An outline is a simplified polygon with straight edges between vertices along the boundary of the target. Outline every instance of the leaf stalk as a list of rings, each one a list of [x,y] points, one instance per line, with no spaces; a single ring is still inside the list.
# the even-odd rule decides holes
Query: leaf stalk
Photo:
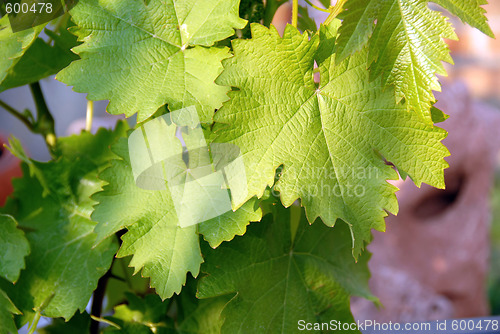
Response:
[[[331,13],[333,7],[329,7],[328,9],[322,8],[314,4],[309,0],[305,0],[305,2],[315,9],[323,12],[330,13]]]
[[[102,310],[104,298],[108,281],[111,276],[111,268],[106,274],[99,279],[97,287],[93,295],[93,299],[91,309],[91,316],[94,316],[91,321],[90,330],[90,334],[99,334],[99,327],[100,323],[93,318],[100,318]]]
[[[343,11],[343,7],[347,0],[338,0],[336,4],[332,7],[330,7],[330,14],[325,21],[324,24],[326,26],[332,22],[338,15],[339,14]]]
[[[91,132],[93,120],[94,110],[94,102],[89,100],[87,103],[86,123],[86,130],[87,132]]]
[[[292,26],[297,27],[298,21],[298,9],[299,5],[298,4],[298,0],[293,0],[292,13]]]
[[[48,108],[42,91],[39,82],[29,84],[35,103],[37,112],[37,119],[35,123],[33,123],[33,127],[32,131],[43,135],[45,139],[50,151],[53,152],[55,148],[56,143],[55,128],[55,124],[54,119]]]
[[[32,131],[33,131],[33,123],[30,119],[30,118],[27,114],[27,113],[31,113],[27,110],[24,114],[18,111],[17,110],[6,103],[4,101],[0,100],[0,106],[4,109],[23,123]],[[32,120],[32,116],[31,114],[31,118]]]
[[[28,334],[34,334],[36,329],[38,325],[38,323],[41,317],[41,314],[38,310],[35,314],[35,315],[31,324],[31,326],[28,332]]]

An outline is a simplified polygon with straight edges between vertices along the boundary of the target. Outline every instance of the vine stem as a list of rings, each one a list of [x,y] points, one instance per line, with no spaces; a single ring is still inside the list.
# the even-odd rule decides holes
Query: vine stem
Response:
[[[56,144],[55,127],[53,118],[48,108],[42,91],[39,82],[29,84],[35,103],[37,112],[37,119],[33,127],[33,132],[39,133],[43,135],[49,148],[52,153]]]
[[[22,122],[31,130],[33,130],[33,123],[24,115],[20,112],[15,109],[6,103],[4,101],[0,100],[0,106],[15,117]]]
[[[106,290],[107,283],[111,275],[111,268],[106,274],[99,279],[97,287],[93,295],[93,299],[91,309],[91,315],[96,318],[100,318],[102,310],[103,302]],[[90,334],[99,334],[99,321],[92,318],[90,328]]]
[[[330,14],[325,21],[324,24],[326,26],[332,22],[343,9],[343,7],[347,0],[337,0],[336,4],[332,7],[331,6]]]
[[[317,6],[314,4],[309,0],[305,0],[305,2],[315,9],[323,12],[330,13],[331,13],[331,8],[332,8],[334,7],[330,7],[329,9],[320,8],[322,7]]]
[[[91,132],[93,120],[94,110],[94,102],[89,100],[87,103],[86,123],[86,130],[87,132]]]
[[[38,325],[39,319],[40,321],[41,316],[40,312],[36,312],[30,327],[28,334],[33,334],[35,331]]]
[[[292,15],[292,26],[297,27],[298,19],[298,9],[299,5],[298,4],[298,0],[293,0]]]

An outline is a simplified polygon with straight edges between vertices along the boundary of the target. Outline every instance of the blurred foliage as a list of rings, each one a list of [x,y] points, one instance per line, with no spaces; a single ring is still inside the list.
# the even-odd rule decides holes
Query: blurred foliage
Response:
[[[490,261],[491,265],[489,281],[489,296],[492,315],[500,315],[500,170],[498,170],[495,178],[495,182],[491,200],[492,214],[491,237],[491,256]]]

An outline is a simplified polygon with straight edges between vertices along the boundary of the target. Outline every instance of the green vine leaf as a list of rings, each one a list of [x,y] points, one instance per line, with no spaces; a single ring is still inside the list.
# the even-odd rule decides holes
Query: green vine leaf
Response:
[[[22,271],[18,282],[14,285],[1,282],[1,286],[23,313],[22,324],[30,320],[36,311],[47,317],[62,317],[69,320],[78,309],[83,311],[97,285],[98,280],[109,268],[118,247],[116,239],[109,239],[94,248],[96,236],[93,232],[95,224],[89,219],[95,203],[89,196],[101,189],[102,183],[96,176],[106,166],[113,155],[109,150],[109,145],[119,136],[124,134],[125,130],[124,122],[119,124],[114,132],[102,129],[95,136],[88,133],[59,139],[59,157],[53,161],[46,163],[27,160],[23,163],[23,178],[14,180],[14,195],[2,210],[14,216],[22,229],[26,231],[26,237],[31,247],[31,253],[26,259],[26,269]],[[47,182],[46,196],[39,180],[40,176]],[[30,174],[28,165],[39,171],[33,177]]]
[[[195,225],[184,228],[178,226],[174,204],[168,190],[151,191],[142,189],[136,186],[132,173],[126,138],[122,138],[112,149],[121,158],[112,161],[111,167],[105,170],[99,177],[109,183],[104,187],[104,191],[97,193],[93,197],[98,203],[91,218],[98,223],[95,229],[98,236],[96,242],[102,242],[118,231],[126,227],[128,231],[122,238],[123,242],[117,256],[122,257],[133,255],[130,265],[135,267],[135,275],[143,266],[142,276],[151,277],[151,285],[163,299],[171,297],[175,293],[179,294],[186,279],[186,273],[190,272],[196,277],[199,271],[199,266],[203,260],[199,246],[199,238]]]
[[[336,52],[336,60],[339,62],[356,52],[361,50],[365,46],[372,34],[375,26],[374,23],[378,16],[380,9],[384,2],[375,0],[347,0],[344,6],[345,11],[341,12],[339,16],[343,21],[339,29],[339,35],[337,39]]]
[[[247,22],[238,17],[238,0],[205,1],[185,0],[118,1],[106,0],[107,1],[89,0],[80,2],[71,12],[72,18],[78,27],[72,30],[83,44],[73,49],[82,59],[73,63],[57,75],[58,80],[73,86],[75,91],[89,94],[88,98],[92,100],[109,99],[108,113],[130,116],[138,112],[138,121],[142,122],[155,113],[158,108],[167,103],[172,111],[194,105],[200,114],[200,121],[211,123],[214,111],[227,99],[227,87],[218,86],[213,82],[222,70],[221,60],[230,57],[229,48],[205,47],[234,34],[234,28],[242,29]]]
[[[441,6],[447,10],[451,13],[459,18],[464,22],[478,29],[488,36],[494,38],[494,35],[488,23],[488,21],[485,15],[486,10],[480,6],[488,4],[488,0],[431,0],[431,2],[435,3]]]
[[[44,25],[38,26],[34,28],[24,30],[13,34],[7,14],[0,19],[0,83],[2,83],[7,75],[8,71],[15,65],[35,40],[40,32],[43,30]]]
[[[8,334],[17,332],[17,330],[13,317],[14,314],[18,315],[21,314],[20,312],[5,293],[5,292],[0,289],[0,334]]]
[[[261,198],[266,187],[274,185],[275,169],[281,165],[285,166],[275,189],[280,191],[283,204],[289,206],[300,197],[311,223],[319,216],[330,227],[339,217],[351,227],[353,239],[353,253],[355,257],[360,254],[365,242],[370,240],[370,229],[385,230],[384,219],[388,212],[396,213],[398,208],[394,187],[386,182],[391,179],[397,179],[397,173],[385,163],[381,156],[409,174],[418,186],[423,182],[440,188],[444,187],[443,169],[448,166],[443,158],[450,154],[440,141],[446,136],[445,130],[425,124],[414,112],[402,112],[406,107],[396,104],[393,90],[383,88],[379,80],[370,83],[366,69],[366,52],[357,53],[336,66],[333,51],[338,23],[334,21],[329,28],[321,27],[321,44],[317,35],[310,39],[289,25],[281,39],[275,28],[268,29],[256,24],[252,25],[253,40],[233,40],[235,56],[224,62],[225,70],[218,79],[217,83],[238,88],[230,93],[231,98],[216,114],[216,125],[215,130],[219,135],[216,141],[229,142],[240,147],[244,159],[248,186],[247,200],[256,195]],[[313,79],[313,67],[315,59],[320,69],[321,81],[317,88]]]
[[[222,245],[214,252],[207,251],[206,261],[201,270],[208,275],[203,277],[198,286],[198,297],[203,298],[236,294],[222,311],[223,324],[221,333],[295,333],[300,320],[307,322],[327,322],[334,320],[345,322],[354,322],[349,305],[350,295],[358,295],[376,301],[369,291],[368,286],[369,273],[367,265],[369,254],[364,252],[356,264],[351,255],[351,240],[349,228],[342,223],[331,229],[322,224],[309,225],[303,212],[293,238],[291,231],[292,210],[283,208],[278,203],[272,215],[266,215],[261,223],[250,226],[244,237]]]
[[[383,84],[395,86],[396,102],[405,104],[408,110],[414,110],[431,125],[432,121],[430,110],[435,98],[432,91],[440,91],[440,84],[435,74],[446,75],[442,62],[453,63],[447,46],[443,39],[457,39],[452,27],[441,14],[428,8],[428,0],[388,0],[384,1],[370,0],[348,0],[344,6],[346,10],[341,16],[343,22],[340,28],[336,51],[338,63],[363,48],[369,40],[369,62],[372,80],[381,76]],[[432,0],[466,22],[479,29],[492,38],[493,34],[484,15],[485,10],[480,6],[488,2],[483,0]]]
[[[42,38],[36,38],[32,44],[14,66],[10,68],[4,80],[0,85],[0,92],[7,90],[11,88],[18,87],[32,83],[57,73],[79,57],[70,51],[71,48],[77,45],[76,37],[68,32],[65,24],[57,31],[53,31],[46,28],[44,32],[53,40],[53,45],[44,41]]]
[[[426,1],[418,0],[394,0],[380,8],[377,24],[370,40],[369,57],[371,79],[381,76],[383,84],[395,86],[396,101],[401,104],[405,100],[404,104],[408,110],[415,110],[427,123],[432,124],[430,109],[435,100],[432,90],[440,92],[441,88],[436,74],[447,75],[442,62],[453,63],[448,47],[443,38],[454,40],[458,39],[450,23],[439,13],[428,9]]]
[[[30,248],[23,231],[17,228],[17,223],[14,218],[8,215],[4,215],[0,214],[0,244],[3,246],[0,250],[0,275],[11,282],[15,283],[19,277],[21,270],[25,268],[25,258],[30,252]]]
[[[93,220],[98,222],[96,229],[98,243],[124,228],[129,230],[122,238],[123,243],[118,253],[118,257],[133,255],[130,265],[135,267],[135,274],[142,268],[142,275],[151,278],[151,285],[163,299],[171,297],[175,293],[179,294],[185,282],[187,272],[191,272],[194,277],[198,275],[200,265],[203,261],[199,244],[198,226],[180,227],[173,200],[169,189],[152,191],[139,188],[133,179],[127,140],[123,137],[112,149],[121,158],[112,161],[111,167],[103,172],[100,177],[108,183],[103,191],[92,196],[98,203],[92,216]],[[230,211],[204,222],[198,224],[200,231],[214,248],[224,240],[231,240],[234,236],[243,234],[250,221],[260,220],[261,212],[254,199],[235,212]],[[179,141],[175,148],[181,157],[182,147]],[[168,127],[171,136],[175,136],[175,127]],[[188,177],[187,167],[179,173]]]

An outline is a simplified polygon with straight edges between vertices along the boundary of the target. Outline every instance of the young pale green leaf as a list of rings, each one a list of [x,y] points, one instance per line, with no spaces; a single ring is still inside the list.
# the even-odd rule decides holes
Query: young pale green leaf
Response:
[[[480,6],[488,4],[488,0],[429,0],[432,2],[437,4],[441,6],[447,10],[451,13],[459,18],[464,22],[478,29],[487,35],[493,38],[494,36],[493,32],[488,24],[488,21],[485,15],[486,10]]]
[[[230,56],[228,48],[205,47],[232,35],[235,28],[243,28],[247,22],[238,17],[238,0],[205,1],[187,0],[152,0],[147,2],[139,0],[128,1],[122,0],[90,0],[81,2],[70,12],[78,28],[73,30],[83,44],[73,49],[82,59],[73,63],[57,75],[58,80],[74,87],[74,91],[88,93],[88,98],[92,100],[109,99],[108,113],[117,114],[125,113],[128,117],[137,112],[139,122],[149,118],[157,109],[165,104],[169,105],[170,111],[193,105],[197,107],[201,121],[211,123],[214,111],[227,99],[227,87],[218,86],[213,82],[222,70],[221,60]]]
[[[233,40],[235,56],[224,62],[225,70],[218,79],[218,83],[239,88],[230,93],[231,99],[216,114],[216,121],[220,123],[215,130],[219,135],[216,141],[233,143],[239,147],[244,158],[248,188],[247,199],[255,195],[261,197],[266,187],[274,185],[275,169],[282,164],[284,168],[276,187],[280,191],[283,204],[289,206],[300,197],[311,222],[320,216],[326,224],[332,226],[339,217],[352,228],[354,255],[358,255],[370,237],[370,229],[384,230],[384,218],[388,212],[397,212],[397,203],[394,193],[396,188],[387,183],[387,179],[397,179],[397,173],[383,161],[381,155],[409,174],[418,186],[423,182],[443,188],[443,170],[447,165],[443,158],[450,154],[440,142],[446,135],[445,130],[425,124],[414,112],[405,112],[405,107],[395,103],[393,89],[382,87],[380,80],[369,82],[366,60],[366,52],[358,53],[337,65],[334,59],[335,27],[339,22],[333,22],[329,30],[323,27],[318,51],[318,35],[310,39],[291,26],[287,26],[282,39],[274,27],[269,30],[257,24],[252,25],[253,40]],[[313,67],[315,59],[320,69],[321,82],[318,89],[313,81]]]
[[[17,329],[13,317],[14,314],[20,314],[20,312],[5,293],[5,292],[0,289],[0,334],[6,334],[17,333]]]
[[[375,301],[368,288],[369,271],[367,265],[369,254],[364,252],[356,264],[351,255],[351,238],[348,226],[340,222],[333,229],[319,223],[309,225],[302,210],[298,211],[301,216],[294,236],[291,230],[291,209],[285,209],[278,204],[272,215],[266,215],[261,223],[250,226],[244,237],[222,245],[214,252],[207,251],[206,261],[201,270],[208,275],[202,278],[198,286],[198,297],[203,298],[236,294],[222,311],[223,322],[222,333],[295,333],[300,319],[306,322],[319,322],[335,320],[346,322],[354,322],[349,305],[350,295],[358,295]]]
[[[49,317],[63,317],[67,320],[71,318],[77,309],[84,310],[99,279],[108,269],[118,248],[116,239],[109,239],[94,247],[96,237],[93,231],[96,224],[89,219],[95,202],[88,197],[101,189],[102,183],[96,176],[108,163],[113,156],[108,147],[119,136],[124,134],[124,126],[119,125],[116,131],[101,130],[95,136],[88,133],[72,137],[59,139],[59,157],[50,163],[40,163],[29,160],[23,164],[23,178],[14,181],[15,193],[3,210],[15,217],[19,224],[26,232],[26,237],[31,247],[31,253],[26,259],[26,269],[22,271],[18,282],[14,285],[2,283],[2,287],[24,314],[23,322],[28,321],[35,311]],[[27,164],[32,164],[47,183],[47,194],[43,196],[43,190],[38,177],[30,176]]]
[[[339,29],[339,35],[337,39],[336,54],[337,63],[339,62],[356,52],[360,50],[365,46],[373,32],[374,27],[374,23],[377,18],[380,8],[384,1],[374,0],[347,0],[344,6],[345,10],[339,16],[343,21]]]
[[[103,172],[100,177],[108,183],[103,190],[92,197],[99,202],[92,216],[93,220],[98,222],[96,229],[98,243],[123,228],[127,228],[128,232],[122,237],[123,243],[118,253],[119,257],[133,255],[130,265],[136,268],[136,272],[143,268],[142,275],[151,278],[151,284],[163,299],[171,297],[173,293],[179,293],[185,283],[187,272],[191,272],[193,276],[197,276],[202,262],[197,226],[180,227],[174,203],[169,189],[153,191],[139,188],[136,184],[132,174],[127,141],[124,137],[114,146],[114,150],[121,159],[113,161],[111,167]],[[260,220],[261,212],[254,199],[235,212],[230,211],[220,216],[199,224],[200,231],[214,248],[224,240],[230,240],[236,235],[243,234],[249,221]],[[180,157],[183,149],[179,140],[177,148]],[[169,127],[170,135],[175,136],[175,127]],[[179,174],[188,175],[187,170],[181,170]]]
[[[2,276],[8,280],[15,283],[19,277],[21,270],[25,268],[25,257],[29,254],[30,250],[29,244],[25,237],[24,232],[17,228],[17,223],[14,218],[8,215],[4,215],[0,214],[0,244],[3,246],[0,250],[0,276]]]
[[[440,84],[435,74],[446,75],[442,61],[452,63],[448,48],[443,39],[457,39],[452,27],[441,14],[428,8],[428,0],[386,0],[382,1],[368,0],[348,0],[344,6],[346,10],[341,15],[343,22],[339,30],[336,50],[338,63],[353,53],[362,49],[370,39],[369,60],[372,80],[380,75],[384,84],[394,86],[398,103],[403,101],[409,110],[413,109],[430,124],[432,120],[430,109],[435,99],[432,91],[440,91]],[[489,36],[494,37],[484,14],[485,10],[480,6],[488,2],[482,0],[435,0],[434,2],[442,6],[466,22],[479,29]]]
[[[336,50],[338,63],[355,52],[361,50],[370,39],[370,49],[369,62],[371,66],[371,79],[382,76],[383,83],[394,86],[398,103],[404,101],[408,110],[413,109],[430,124],[432,120],[430,109],[435,99],[432,90],[439,91],[440,87],[436,74],[446,75],[442,61],[452,63],[448,48],[442,38],[457,39],[452,27],[441,14],[428,8],[428,0],[348,0],[344,6],[345,10],[341,15],[343,22],[339,30]],[[485,11],[481,6],[488,2],[484,0],[432,0],[463,20],[493,38],[493,34],[484,15]]]
[[[34,28],[24,30],[13,34],[7,14],[0,19],[0,84],[5,78],[9,70],[15,65],[30,46],[35,40],[38,35],[43,28],[44,25],[38,26]]]
[[[435,99],[432,91],[441,91],[440,85],[436,74],[447,75],[442,62],[453,63],[448,47],[443,38],[450,39],[457,39],[453,29],[449,22],[440,13],[430,10],[427,6],[427,2],[422,0],[393,0],[382,3],[378,14],[376,27],[370,40],[369,62],[372,80],[381,75],[383,84],[395,86],[396,100],[401,103],[403,99],[408,110],[415,110],[427,123],[432,124],[430,109]]]

